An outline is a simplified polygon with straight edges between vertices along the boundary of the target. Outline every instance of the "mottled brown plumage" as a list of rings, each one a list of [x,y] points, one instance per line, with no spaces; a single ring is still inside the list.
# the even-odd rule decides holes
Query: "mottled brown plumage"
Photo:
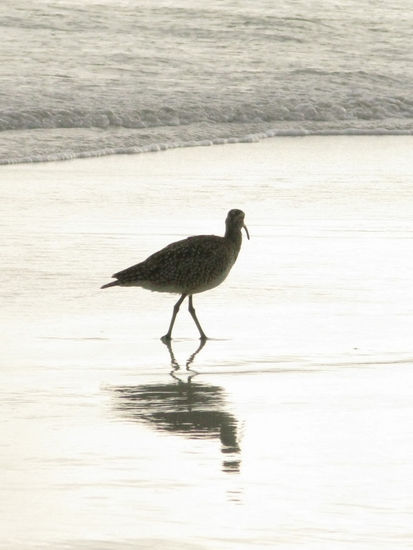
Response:
[[[207,339],[197,319],[192,302],[192,295],[208,290],[217,286],[225,279],[236,260],[240,249],[242,238],[240,229],[244,228],[249,239],[248,231],[244,223],[244,213],[240,210],[235,209],[229,211],[226,221],[226,231],[224,237],[220,237],[213,235],[203,235],[190,237],[170,244],[161,250],[151,255],[144,261],[112,275],[117,280],[100,287],[105,288],[112,286],[139,286],[153,291],[177,293],[182,295],[175,305],[173,314],[168,332],[163,338],[169,341],[177,313],[183,300],[189,295],[189,310],[201,335],[201,339]]]

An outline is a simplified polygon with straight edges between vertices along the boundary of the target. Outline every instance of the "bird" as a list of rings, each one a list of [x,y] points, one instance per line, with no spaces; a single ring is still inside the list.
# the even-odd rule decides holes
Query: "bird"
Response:
[[[245,213],[240,209],[230,209],[225,220],[225,233],[223,237],[214,235],[198,235],[174,242],[151,255],[145,260],[112,275],[116,280],[103,285],[102,289],[117,286],[136,286],[153,291],[180,294],[180,298],[175,304],[167,333],[160,339],[164,342],[170,341],[175,320],[182,302],[188,297],[188,309],[203,341],[208,339],[199,322],[193,303],[193,295],[209,290],[219,285],[225,280],[236,260],[239,253],[242,241],[241,229],[245,230],[247,238],[251,239],[244,221]]]

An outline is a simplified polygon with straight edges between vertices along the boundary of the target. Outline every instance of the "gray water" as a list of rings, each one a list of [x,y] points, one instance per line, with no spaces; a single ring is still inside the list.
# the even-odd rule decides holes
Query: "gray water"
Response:
[[[157,154],[2,167],[3,199],[0,205],[0,230],[3,237],[1,282],[0,455],[0,547],[8,550],[57,549],[265,549],[405,549],[412,545],[413,450],[412,243],[411,138],[313,138],[274,139],[260,143],[169,151]],[[210,339],[200,350],[197,331],[184,307],[180,314],[170,351],[158,338],[166,332],[175,297],[136,289],[98,289],[112,273],[138,261],[167,243],[193,233],[222,233],[227,209],[243,208],[252,240],[244,242],[235,267],[224,284],[195,298],[198,315]]]
[[[211,0],[204,4],[190,0],[160,0],[156,2],[128,0],[39,0],[34,3],[26,0],[2,0],[0,7],[1,44],[0,49],[0,163],[26,162],[121,153],[142,152],[182,146],[256,140],[273,135],[336,134],[411,134],[413,113],[412,12],[409,0],[382,2],[374,0],[307,1],[297,0],[287,2],[226,0]]]

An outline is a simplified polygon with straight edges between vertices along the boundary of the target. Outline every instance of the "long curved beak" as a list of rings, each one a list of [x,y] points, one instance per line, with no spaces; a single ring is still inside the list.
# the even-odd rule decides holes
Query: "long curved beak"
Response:
[[[245,224],[244,223],[242,227],[244,228],[244,229],[246,233],[248,240],[250,240],[250,236],[247,228]]]

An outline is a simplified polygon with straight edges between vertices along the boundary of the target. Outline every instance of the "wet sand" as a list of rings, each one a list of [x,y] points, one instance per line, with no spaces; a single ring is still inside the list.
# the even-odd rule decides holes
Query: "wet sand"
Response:
[[[0,547],[9,549],[56,548],[294,548],[408,548],[413,481],[411,425],[413,421],[412,273],[413,205],[411,137],[276,138],[260,143],[186,149],[149,154],[1,168],[2,194],[0,226],[4,241],[0,316],[3,344],[0,354],[2,444],[0,451],[2,479]],[[112,273],[139,261],[171,241],[196,233],[223,234],[225,214],[231,207],[244,209],[250,234],[228,279],[219,288],[194,298],[198,316],[210,339],[198,353],[198,333],[185,307],[179,314],[170,351],[158,338],[166,331],[176,297],[133,288],[98,290]],[[193,372],[184,370],[189,359]]]

